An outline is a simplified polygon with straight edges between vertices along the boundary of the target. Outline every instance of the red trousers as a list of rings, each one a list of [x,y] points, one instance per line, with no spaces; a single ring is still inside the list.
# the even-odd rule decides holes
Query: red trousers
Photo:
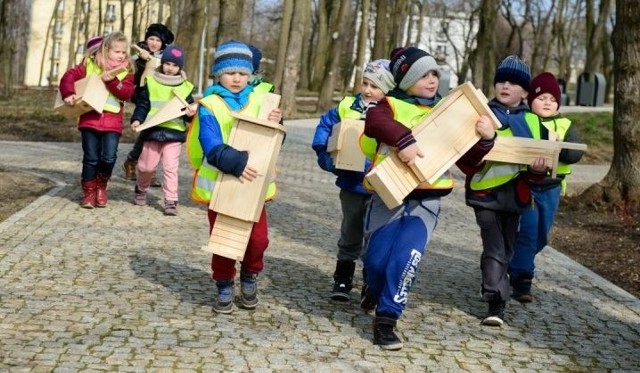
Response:
[[[254,223],[243,260],[241,262],[241,271],[250,274],[258,274],[264,269],[264,253],[269,245],[267,215],[264,206],[258,222]],[[236,275],[236,261],[219,255],[213,254],[211,259],[212,279],[215,281],[229,281],[234,279]],[[208,217],[210,228],[210,234],[213,229],[214,223],[218,214],[209,208],[208,213]]]

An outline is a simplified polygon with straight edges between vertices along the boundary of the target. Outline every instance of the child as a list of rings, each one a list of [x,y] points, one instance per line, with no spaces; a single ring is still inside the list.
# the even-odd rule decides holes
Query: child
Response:
[[[128,41],[125,35],[119,32],[115,32],[105,37],[101,43],[95,46],[81,63],[66,71],[60,81],[60,92],[66,104],[73,106],[76,99],[75,82],[91,74],[100,76],[109,92],[109,95],[102,114],[95,111],[91,111],[81,115],[78,122],[78,127],[81,133],[83,153],[81,182],[83,194],[80,204],[83,208],[106,207],[108,200],[107,185],[116,161],[118,144],[123,125],[123,110],[124,102],[129,100],[134,93],[133,73],[135,69],[128,55]],[[124,69],[115,75],[118,69]]]
[[[535,266],[534,261],[536,255],[548,244],[548,234],[551,229],[565,183],[564,177],[572,172],[570,164],[578,162],[584,153],[578,150],[563,149],[559,155],[560,163],[557,170],[557,177],[553,177],[548,173],[544,179],[530,184],[533,202],[523,211],[520,222],[520,230],[514,248],[514,254],[509,266],[510,281],[513,288],[513,298],[522,303],[532,302],[531,287]],[[553,139],[570,142],[580,142],[579,136],[570,120],[561,116],[558,111],[560,105],[561,91],[555,76],[547,71],[534,78],[531,82],[528,95],[528,101],[532,111],[527,113],[525,117],[533,133],[534,138],[549,140]]]
[[[481,258],[482,285],[481,292],[483,300],[488,302],[488,312],[481,324],[491,326],[502,326],[505,307],[510,295],[507,269],[513,250],[513,246],[517,234],[520,212],[530,201],[530,192],[526,180],[543,175],[548,165],[542,157],[531,163],[530,171],[521,172],[521,165],[492,162],[484,162],[472,166],[459,164],[460,169],[467,175],[465,183],[466,203],[474,209],[476,221],[480,228],[483,247]],[[494,81],[495,98],[489,102],[489,106],[503,126],[496,132],[500,136],[533,137],[523,117],[528,107],[523,101],[526,97],[530,79],[530,68],[516,56],[509,56],[500,63],[496,71]]]
[[[338,249],[336,267],[333,277],[334,283],[331,295],[331,299],[339,301],[349,301],[356,261],[361,255],[363,240],[363,220],[366,204],[369,200],[371,195],[362,185],[364,173],[370,166],[370,161],[365,162],[361,171],[336,170],[327,149],[327,145],[334,125],[338,123],[343,119],[364,119],[368,107],[383,98],[387,92],[393,88],[395,84],[389,68],[389,60],[376,60],[366,66],[360,91],[357,95],[343,98],[341,102],[322,116],[316,128],[312,143],[312,147],[316,153],[319,166],[326,171],[334,173],[337,177],[335,183],[340,189],[340,197],[342,212],[342,219]]]
[[[136,104],[139,96],[144,90],[145,81],[143,77],[160,66],[161,57],[165,48],[174,41],[174,35],[165,25],[158,23],[150,24],[145,33],[145,39],[136,44],[141,49],[138,55],[134,56],[136,67],[136,72],[134,77],[135,91],[131,101]],[[128,154],[127,158],[122,166],[125,173],[125,178],[129,180],[136,180],[136,164],[141,153],[143,144],[143,140],[138,135],[132,149]],[[159,186],[154,173],[152,180],[152,186]]]
[[[218,46],[214,55],[213,73],[218,82],[212,87],[210,95],[203,98],[188,135],[187,146],[189,156],[192,166],[196,169],[191,194],[194,201],[209,204],[217,175],[221,172],[231,174],[239,178],[244,182],[251,182],[257,177],[257,170],[248,164],[248,152],[235,149],[226,143],[234,121],[231,112],[241,112],[245,115],[258,116],[262,99],[266,93],[254,90],[253,86],[248,84],[254,70],[252,63],[252,52],[246,44],[235,41],[229,41]],[[258,305],[257,290],[257,276],[264,268],[264,253],[269,243],[266,207],[262,211],[258,222],[254,223],[245,254],[241,264],[240,278],[241,286],[241,305],[248,309],[253,309]],[[219,313],[229,313],[233,312],[234,283],[237,261],[214,254],[211,259],[212,279],[216,282],[217,296],[213,309]],[[275,109],[267,116],[270,121],[279,122],[283,118],[280,109]],[[217,214],[213,210],[208,210],[209,226],[212,231]],[[266,201],[274,197],[276,185],[272,183],[267,192]]]
[[[155,113],[166,102],[172,99],[175,91],[190,104],[185,111],[185,116],[173,119],[143,131],[139,138],[144,140],[143,148],[137,166],[138,177],[134,191],[134,204],[142,206],[147,204],[147,193],[159,162],[162,160],[163,175],[164,215],[177,215],[178,193],[178,171],[181,148],[186,139],[186,127],[185,120],[189,119],[195,115],[197,105],[193,103],[193,84],[189,82],[183,69],[184,63],[184,52],[176,46],[168,46],[164,51],[161,58],[161,65],[154,73],[146,78],[144,90],[139,92],[136,106],[131,119],[131,125],[133,130]]]
[[[361,305],[366,310],[375,308],[373,327],[374,343],[387,350],[398,350],[404,345],[394,331],[397,321],[405,310],[408,294],[414,282],[419,263],[437,224],[440,210],[440,198],[450,193],[454,183],[448,173],[431,184],[422,183],[405,198],[402,205],[389,210],[376,193],[372,197],[365,216],[365,253],[363,257],[365,284]],[[437,93],[439,81],[439,68],[434,58],[419,48],[409,47],[399,50],[391,60],[390,65],[396,86],[378,105],[369,109],[365,121],[365,135],[375,139],[378,143],[375,159],[376,164],[387,156],[391,147],[397,148],[399,159],[409,165],[414,164],[416,158],[424,156],[411,132],[412,127],[422,122],[441,98]],[[482,116],[475,127],[482,139],[471,148],[461,161],[476,165],[492,147],[495,132],[488,117]]]

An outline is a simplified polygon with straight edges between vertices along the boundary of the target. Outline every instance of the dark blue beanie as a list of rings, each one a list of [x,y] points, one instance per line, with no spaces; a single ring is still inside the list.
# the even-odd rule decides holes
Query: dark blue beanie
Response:
[[[182,70],[184,66],[184,54],[183,50],[178,47],[173,45],[169,45],[163,52],[161,59],[161,63],[164,63],[168,61],[174,63]]]
[[[494,79],[494,85],[497,83],[502,83],[507,81],[521,86],[524,90],[528,90],[530,85],[531,77],[530,67],[516,55],[510,55],[500,62],[497,68]]]

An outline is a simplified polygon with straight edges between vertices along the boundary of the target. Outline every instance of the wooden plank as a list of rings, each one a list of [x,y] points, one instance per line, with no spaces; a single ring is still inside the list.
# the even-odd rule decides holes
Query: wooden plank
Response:
[[[526,165],[531,164],[536,158],[541,157],[545,158],[552,167],[551,173],[554,178],[557,173],[559,150],[566,149],[580,150],[584,151],[588,148],[586,144],[534,139],[529,138],[517,137],[497,136],[494,147],[484,158],[483,160]]]
[[[202,250],[214,254],[240,261],[244,258],[244,255],[253,226],[253,222],[240,220],[232,217],[219,214],[216,218],[212,232],[207,246],[203,246]]]
[[[172,90],[174,97],[168,101],[150,118],[149,118],[134,130],[139,132],[143,130],[182,116],[185,114],[184,110],[188,105],[188,103],[178,95],[176,89]]]
[[[345,170],[358,171],[363,172],[366,158],[360,147],[360,138],[364,131],[364,121],[360,120],[345,119],[333,126],[331,135],[328,143],[327,150],[330,154],[333,160],[336,169]]]

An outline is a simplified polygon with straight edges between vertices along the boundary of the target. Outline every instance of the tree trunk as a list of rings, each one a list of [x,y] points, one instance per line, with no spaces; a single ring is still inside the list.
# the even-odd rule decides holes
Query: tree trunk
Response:
[[[280,30],[277,55],[274,73],[274,77],[273,82],[277,90],[282,86],[285,66],[285,60],[287,57],[288,52],[289,36],[291,32],[292,24],[292,19],[294,8],[294,0],[284,0],[284,8]]]
[[[311,74],[311,84],[310,89],[314,91],[318,91],[325,73],[326,66],[328,62],[329,50],[331,43],[331,36],[330,34],[328,4],[326,3],[332,0],[319,0],[316,12],[316,16],[317,22],[316,26],[317,32],[315,38],[315,49],[313,53],[313,60]]]
[[[304,8],[299,12],[295,9],[296,17],[296,22],[303,25],[303,31],[301,49],[301,55],[299,61],[300,65],[298,70],[299,74],[298,87],[304,89],[308,89],[310,85],[311,75],[311,54],[311,45],[310,41],[313,35],[311,23],[311,6],[310,2],[303,2]],[[301,18],[297,18],[299,15]]]
[[[387,51],[387,26],[386,28],[387,20],[387,0],[376,0],[376,10],[375,31],[373,49],[371,59],[390,58],[386,55],[391,51]],[[403,45],[399,45],[396,47],[400,47]]]
[[[207,6],[206,2],[197,0],[184,0],[181,2],[180,21],[180,32],[176,34],[175,44],[181,47],[185,52],[185,64],[184,69],[187,73],[190,81],[196,84],[198,73],[198,65],[200,53],[201,40],[206,23]],[[174,12],[171,17],[175,17]]]
[[[606,30],[605,26],[611,11],[611,0],[601,0],[600,3],[597,21],[595,19],[594,4],[595,0],[586,0],[587,4],[586,23],[587,27],[586,44],[586,55],[584,71],[592,73],[598,72],[601,68],[602,61],[601,56],[602,39],[606,36]]]
[[[295,15],[292,17],[298,21],[291,24],[291,31],[288,38],[289,42],[287,47],[282,89],[282,95],[281,106],[283,110],[283,118],[292,117],[296,112],[296,90],[298,81],[300,65],[300,61],[303,39],[307,25],[302,20],[309,19],[304,15],[309,13],[309,3],[305,1],[296,1],[293,11]]]
[[[244,6],[244,0],[220,0],[220,13],[219,24],[217,32],[217,40],[218,44],[225,42],[232,39],[239,40],[241,35],[243,10]]]
[[[492,78],[496,67],[496,61],[494,39],[494,32],[496,20],[496,16],[498,12],[498,5],[497,0],[481,0],[480,21],[478,33],[477,47],[474,54],[474,62],[475,67],[473,80],[476,86],[481,88],[482,92],[493,92]]]
[[[337,17],[335,29],[332,33],[335,37],[332,44],[330,58],[330,63],[329,68],[325,70],[325,74],[321,88],[318,101],[317,111],[324,112],[333,106],[333,93],[338,72],[338,68],[340,60],[340,56],[345,38],[348,37],[344,31],[345,25],[347,23],[346,16],[350,4],[350,0],[341,0],[339,10]]]
[[[612,36],[612,40],[614,51],[614,78],[617,83],[615,87],[613,136],[614,144],[614,153],[610,170],[602,181],[586,190],[578,199],[591,204],[597,204],[603,201],[612,207],[620,209],[623,214],[636,214],[640,212],[640,158],[640,127],[637,120],[640,116],[640,92],[637,88],[640,84],[640,2],[632,0],[616,0],[616,23]]]
[[[361,20],[358,34],[357,49],[355,64],[355,69],[354,92],[359,92],[361,86],[363,74],[363,69],[365,64],[365,60],[366,47],[368,39],[369,21],[370,0],[363,0],[361,6],[360,20]]]

